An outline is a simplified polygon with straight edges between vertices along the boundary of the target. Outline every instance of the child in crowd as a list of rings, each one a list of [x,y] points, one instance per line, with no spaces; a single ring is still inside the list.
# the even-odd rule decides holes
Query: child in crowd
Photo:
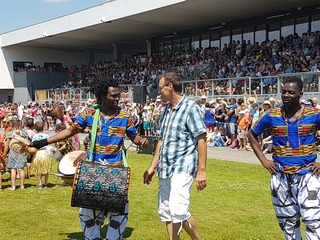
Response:
[[[33,167],[35,175],[38,179],[38,183],[39,183],[37,187],[38,189],[47,188],[50,169],[49,170],[48,164],[51,164],[51,159],[44,149],[46,148],[41,148],[33,157]],[[51,137],[47,134],[43,133],[44,126],[44,122],[36,122],[35,125],[35,129],[37,133],[33,137],[32,141],[39,141]],[[44,184],[42,184],[42,176],[44,176]]]
[[[32,141],[33,138],[36,133],[34,130],[34,122],[33,118],[27,118],[26,121],[26,128],[25,126],[24,130],[28,135],[29,140]],[[30,179],[31,175],[31,167],[32,155],[28,153],[27,156],[27,174],[26,178],[29,179]]]
[[[11,177],[11,186],[10,190],[14,191],[16,188],[16,181],[17,173],[19,173],[20,179],[20,189],[24,189],[24,185],[25,177],[24,167],[26,166],[27,154],[25,151],[19,152],[13,149],[10,143],[12,144],[14,139],[11,138],[16,137],[18,137],[24,139],[28,139],[28,136],[26,132],[22,130],[22,121],[17,118],[12,118],[9,122],[10,128],[7,129],[10,130],[6,133],[5,146],[3,154],[3,158],[8,159],[8,168],[10,169]]]
[[[237,123],[238,123],[238,127],[239,143],[239,150],[246,150],[247,142],[247,135],[248,127],[250,124],[250,123],[249,119],[245,116],[246,110],[241,110],[239,113],[239,117]]]
[[[219,129],[220,135],[222,139],[224,142],[224,146],[227,146],[231,144],[231,140],[227,135],[224,127],[219,127]]]
[[[151,136],[151,115],[149,111],[148,112],[148,108],[146,105],[143,109],[142,115],[143,123],[144,135],[149,136]]]
[[[209,136],[207,140],[208,145],[211,147],[220,147],[225,146],[225,143],[222,137],[221,138],[221,134],[218,127],[216,126],[215,126],[212,133]]]

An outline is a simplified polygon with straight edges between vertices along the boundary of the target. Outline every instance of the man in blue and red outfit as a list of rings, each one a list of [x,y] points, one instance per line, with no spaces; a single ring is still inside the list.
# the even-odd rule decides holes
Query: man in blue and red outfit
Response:
[[[123,166],[122,151],[124,144],[124,138],[126,134],[132,142],[143,147],[147,147],[149,143],[147,139],[139,136],[137,130],[134,125],[134,120],[125,109],[121,109],[119,106],[120,93],[118,83],[112,79],[96,79],[91,84],[90,89],[95,95],[98,103],[84,111],[76,120],[71,127],[58,133],[50,138],[36,142],[32,144],[35,148],[40,148],[45,145],[61,141],[83,131],[88,127],[89,133],[89,141],[86,154],[78,157],[78,160],[84,160],[90,156],[90,147],[92,136],[92,126],[96,109],[100,107],[100,113],[98,121],[96,140],[93,155],[93,162],[103,162],[109,165],[116,166]],[[101,240],[100,228],[107,216],[110,220],[106,238],[108,240],[121,240],[128,218],[128,202],[124,214],[114,213],[106,213],[102,211],[80,208],[80,223],[86,240]]]
[[[284,106],[268,110],[254,125],[248,135],[249,140],[254,151],[263,166],[270,172],[271,176],[270,189],[275,213],[286,240],[301,240],[300,223],[300,217],[306,226],[306,239],[311,240],[320,239],[320,163],[316,163],[317,155],[315,143],[316,139],[316,132],[320,125],[320,113],[318,109],[308,106],[300,104],[300,100],[303,94],[303,82],[297,77],[288,77],[283,82],[281,98]],[[266,129],[270,130],[273,138],[273,160],[268,160],[262,151],[258,142],[258,136]]]

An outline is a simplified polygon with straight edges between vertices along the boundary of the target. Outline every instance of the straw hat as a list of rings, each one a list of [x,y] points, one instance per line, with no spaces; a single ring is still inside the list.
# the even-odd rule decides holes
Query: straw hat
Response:
[[[74,151],[67,154],[62,158],[59,164],[59,170],[62,174],[66,175],[70,175],[75,174],[76,170],[76,167],[73,166],[73,162],[83,153],[87,153],[85,151],[77,150],[79,151]]]
[[[249,105],[253,105],[251,104],[255,103],[256,99],[253,97],[249,97],[247,100],[247,104]]]

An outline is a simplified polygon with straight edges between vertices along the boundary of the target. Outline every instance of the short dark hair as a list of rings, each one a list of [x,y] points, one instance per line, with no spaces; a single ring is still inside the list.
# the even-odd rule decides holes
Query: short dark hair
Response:
[[[66,127],[65,123],[60,123],[56,125],[55,130],[56,131],[61,131],[66,129]]]
[[[296,83],[296,84],[300,90],[301,92],[303,89],[303,82],[299,77],[295,76],[291,76],[289,77],[285,77],[283,81],[283,84],[288,83]]]
[[[40,121],[39,121],[34,124],[35,128],[36,131],[39,132],[43,131],[44,127],[44,123]]]
[[[90,86],[89,91],[93,93],[95,96],[97,100],[97,103],[101,104],[102,100],[103,97],[107,96],[109,87],[112,87],[119,88],[119,85],[117,81],[112,78],[95,78],[90,84]]]

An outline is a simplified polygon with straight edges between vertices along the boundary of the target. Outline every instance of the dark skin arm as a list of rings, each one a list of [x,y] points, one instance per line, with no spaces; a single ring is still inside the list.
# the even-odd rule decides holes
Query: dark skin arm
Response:
[[[255,154],[263,166],[272,174],[273,174],[277,173],[276,164],[274,161],[270,160],[267,159],[265,155],[262,151],[260,145],[258,141],[258,136],[251,131],[253,130],[249,130],[248,135],[248,139]]]

